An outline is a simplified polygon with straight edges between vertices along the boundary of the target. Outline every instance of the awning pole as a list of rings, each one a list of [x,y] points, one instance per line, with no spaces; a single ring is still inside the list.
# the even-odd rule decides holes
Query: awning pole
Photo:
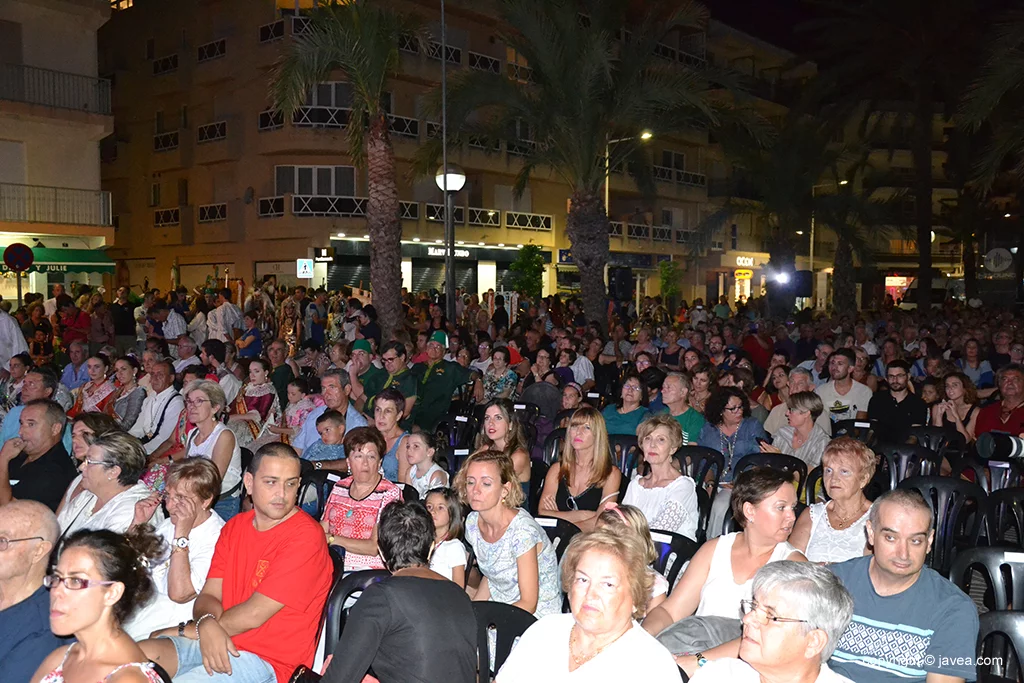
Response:
[[[23,306],[22,299],[22,287],[21,272],[19,271],[15,271],[17,286],[17,301],[18,303],[17,308],[19,309]]]

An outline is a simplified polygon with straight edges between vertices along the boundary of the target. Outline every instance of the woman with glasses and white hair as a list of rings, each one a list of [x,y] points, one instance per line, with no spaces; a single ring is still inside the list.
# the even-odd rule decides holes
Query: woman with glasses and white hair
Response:
[[[217,467],[222,479],[220,496],[213,508],[226,522],[238,513],[241,484],[241,452],[235,433],[219,419],[226,409],[227,400],[218,382],[203,380],[194,382],[187,387],[185,404],[188,422],[195,425],[195,429],[188,433],[182,457],[202,457],[212,461]]]
[[[788,424],[780,428],[771,444],[760,442],[760,452],[771,453],[780,453],[794,456],[802,460],[807,464],[808,470],[812,469],[820,464],[823,453],[832,436],[815,423],[825,409],[819,396],[813,392],[797,392],[789,395],[786,400]]]
[[[726,658],[704,663],[691,673],[693,683],[761,683],[765,681],[791,681],[811,683],[850,683],[849,679],[832,671],[826,664],[852,617],[854,602],[850,594],[830,570],[815,564],[781,561],[762,566],[754,578],[752,599],[743,601],[743,637],[739,645],[739,658]]]

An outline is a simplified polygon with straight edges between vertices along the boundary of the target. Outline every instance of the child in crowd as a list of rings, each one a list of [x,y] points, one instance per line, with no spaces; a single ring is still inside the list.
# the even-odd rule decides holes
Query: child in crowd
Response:
[[[610,505],[599,515],[596,525],[596,529],[604,529],[616,534],[631,533],[638,535],[648,550],[648,564],[653,563],[658,557],[644,513],[637,507],[630,505]],[[645,613],[649,613],[666,599],[669,588],[668,581],[658,572],[649,567],[648,572],[653,575],[654,581],[650,598]]]
[[[425,497],[426,508],[434,521],[435,529],[435,541],[430,558],[430,569],[462,586],[465,586],[467,558],[466,548],[459,538],[463,529],[462,507],[457,494],[452,488],[438,487],[430,490]]]
[[[344,459],[345,455],[343,444],[345,432],[345,418],[338,411],[328,410],[316,419],[316,428],[320,438],[300,453],[303,460],[315,461],[331,461]]]
[[[252,359],[259,358],[262,354],[262,340],[258,326],[258,314],[252,310],[244,314],[243,320],[245,329],[235,344],[238,350],[237,357],[244,359]]]
[[[405,476],[399,476],[400,482],[412,485],[417,491],[421,498],[425,497],[428,491],[437,487],[449,486],[449,474],[434,461],[437,450],[432,435],[426,432],[413,432],[406,437],[405,458],[410,466]]]
[[[54,354],[53,343],[47,340],[47,333],[42,329],[35,329],[34,337],[30,347],[30,354],[35,365],[39,367],[50,364],[53,360]]]
[[[286,444],[290,444],[292,439],[296,436],[312,411],[324,404],[319,395],[314,397],[310,392],[309,382],[303,377],[298,377],[289,382],[287,389],[288,404],[281,416],[281,424],[268,426],[268,433],[255,441],[252,451],[266,443],[279,441]]]

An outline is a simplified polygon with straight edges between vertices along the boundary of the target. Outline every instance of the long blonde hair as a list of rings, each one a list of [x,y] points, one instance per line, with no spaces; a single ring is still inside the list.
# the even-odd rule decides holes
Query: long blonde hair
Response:
[[[594,485],[603,484],[615,466],[612,460],[605,420],[599,410],[588,404],[583,404],[571,416],[563,444],[559,462],[560,468],[559,479],[569,485],[573,471],[576,466],[576,450],[569,437],[569,431],[573,426],[588,425],[594,434],[594,463],[588,485]]]

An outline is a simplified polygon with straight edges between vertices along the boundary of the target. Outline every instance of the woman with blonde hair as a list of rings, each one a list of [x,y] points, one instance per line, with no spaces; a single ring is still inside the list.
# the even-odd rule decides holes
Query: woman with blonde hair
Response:
[[[649,599],[646,606],[645,614],[659,605],[666,599],[670,587],[666,578],[650,566],[658,559],[659,555],[653,541],[646,517],[640,509],[631,505],[617,505],[606,508],[598,517],[596,521],[595,529],[608,531],[617,535],[630,534],[636,536],[645,548],[648,568],[647,573],[653,580]]]
[[[600,412],[592,406],[584,405],[575,411],[570,419],[559,460],[553,463],[546,476],[539,504],[539,514],[564,519],[585,530],[592,530],[602,505],[609,500],[614,501],[621,488],[621,473],[612,460],[604,418]]]
[[[484,450],[470,455],[463,464],[454,481],[454,487],[463,503],[468,504],[472,510],[466,519],[465,538],[475,552],[482,578],[478,588],[469,593],[474,600],[503,602],[518,607],[539,617],[560,612],[561,598],[558,583],[558,563],[555,550],[544,530],[528,512],[519,507],[524,500],[512,459],[502,451]]]
[[[528,498],[531,475],[531,462],[526,438],[511,401],[499,398],[490,401],[485,405],[482,425],[476,441],[476,451],[495,450],[500,451],[509,456],[514,465],[517,478],[520,483],[524,499]]]

